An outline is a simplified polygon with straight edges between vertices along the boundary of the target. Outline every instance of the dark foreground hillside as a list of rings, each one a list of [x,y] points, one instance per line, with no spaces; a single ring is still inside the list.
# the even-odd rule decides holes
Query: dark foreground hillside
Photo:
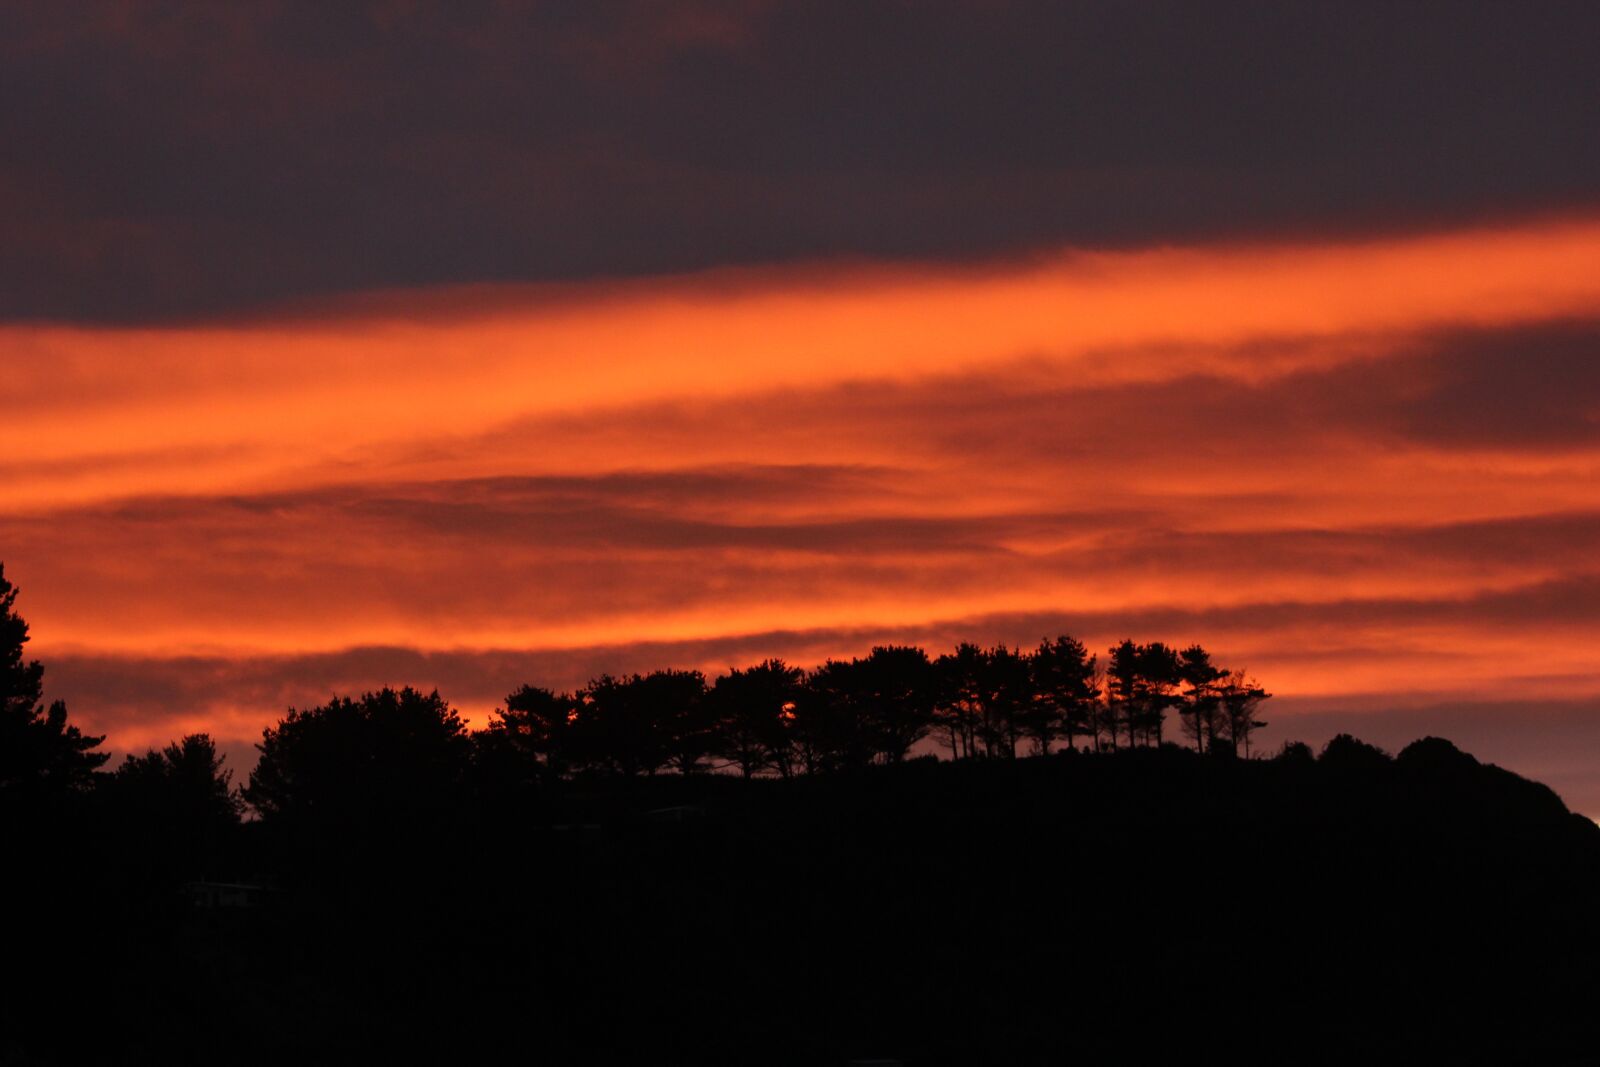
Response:
[[[915,761],[842,777],[749,781],[710,775],[562,784],[468,801],[427,821],[361,827],[245,825],[205,859],[210,879],[274,887],[240,908],[196,906],[158,840],[118,831],[114,817],[85,808],[10,820],[6,970],[19,987],[5,1002],[4,1054],[14,1062],[452,1062],[837,1064],[875,1056],[912,1064],[1199,1061],[1579,1062],[1600,1047],[1596,1024],[1600,828],[1568,812],[1550,791],[1428,740],[1390,760],[1358,743],[1338,743],[1317,762],[1301,749],[1274,760],[1231,760],[1169,748],[1011,760]]]

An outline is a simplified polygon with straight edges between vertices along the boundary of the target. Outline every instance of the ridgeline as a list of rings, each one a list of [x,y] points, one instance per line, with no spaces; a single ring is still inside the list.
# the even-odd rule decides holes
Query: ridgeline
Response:
[[[1597,1046],[1595,950],[1600,949],[1600,830],[1547,789],[1427,737],[1392,756],[1349,737],[1245,759],[1223,724],[1208,744],[1204,718],[1183,748],[1136,720],[1124,744],[1051,738],[1025,757],[999,733],[950,759],[878,752],[780,771],[766,761],[720,774],[599,757],[594,738],[533,752],[506,713],[497,728],[470,735],[444,700],[403,689],[292,713],[264,735],[262,761],[240,799],[208,739],[198,735],[102,772],[95,745],[41,703],[39,665],[25,662],[9,584],[0,593],[14,654],[5,660],[0,825],[9,862],[3,885],[10,994],[0,1000],[0,1063],[453,1062],[836,1064],[875,1058],[914,1064],[1105,1062],[1579,1062]],[[581,723],[575,698],[546,693],[534,700],[550,723]]]

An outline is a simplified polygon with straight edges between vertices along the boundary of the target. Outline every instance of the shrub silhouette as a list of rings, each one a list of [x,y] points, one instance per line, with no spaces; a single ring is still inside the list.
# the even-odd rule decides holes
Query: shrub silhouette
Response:
[[[1381,749],[1361,741],[1348,734],[1341,733],[1330,740],[1319,755],[1319,762],[1334,768],[1366,770],[1383,768],[1391,762],[1391,757]]]
[[[1442,771],[1468,772],[1480,765],[1475,758],[1463,752],[1447,739],[1429,736],[1413,742],[1403,748],[1395,759],[1402,767]]]

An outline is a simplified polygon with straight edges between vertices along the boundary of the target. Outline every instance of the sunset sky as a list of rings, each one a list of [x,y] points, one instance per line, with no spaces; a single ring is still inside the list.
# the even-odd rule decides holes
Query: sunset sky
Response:
[[[1118,4],[696,3],[556,4],[0,4],[0,553],[54,696],[119,752],[207,729],[246,767],[254,739],[283,709],[385,684],[435,686],[477,721],[522,682],[570,688],[599,672],[676,666],[718,671],[776,654],[806,665],[889,641],[1021,643],[1068,631],[1098,650],[1125,636],[1205,645],[1273,691],[1266,744],[1349,731],[1392,748],[1429,733],[1553,785],[1576,810],[1600,817],[1600,86],[1592,68],[1600,11],[1594,4]]]

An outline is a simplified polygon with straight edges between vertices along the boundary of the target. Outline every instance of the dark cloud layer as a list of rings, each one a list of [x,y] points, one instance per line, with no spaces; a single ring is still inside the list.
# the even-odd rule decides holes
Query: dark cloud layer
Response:
[[[1321,232],[1589,207],[1600,197],[1600,87],[1591,74],[1600,10],[1590,3],[1064,4],[737,3],[453,4],[100,3],[13,3],[0,12],[0,316],[120,319],[189,314],[338,291],[470,280],[563,279],[827,256],[974,257],[1061,243],[1104,245],[1300,230]]]

